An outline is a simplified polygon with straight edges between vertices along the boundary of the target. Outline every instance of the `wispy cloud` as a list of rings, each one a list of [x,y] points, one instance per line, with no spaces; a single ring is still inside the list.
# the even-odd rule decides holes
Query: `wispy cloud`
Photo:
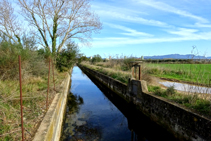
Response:
[[[205,28],[211,28],[211,24],[207,24],[195,23],[194,27],[197,27],[202,28],[200,27]]]
[[[127,40],[131,38],[119,37],[106,37],[104,38],[93,38],[94,41],[109,41],[107,40],[112,41],[118,41]]]
[[[112,28],[119,29],[123,31],[126,31],[126,33],[121,33],[119,34],[130,36],[138,37],[143,36],[152,37],[153,35],[148,33],[142,32],[140,32],[136,30],[123,26],[115,24],[107,23],[103,23],[111,27]]]
[[[181,16],[188,17],[192,19],[196,20],[203,23],[207,23],[210,21],[204,18],[190,13],[186,11],[182,10],[179,9],[169,5],[165,3],[152,0],[143,0],[139,1],[135,0],[137,3],[144,4],[148,6],[152,7],[156,9],[168,12],[180,15]]]
[[[96,10],[96,11],[100,10],[107,11],[111,11],[113,12],[126,14],[131,15],[148,15],[148,13],[143,11],[131,9],[120,6],[112,6],[108,4],[102,3],[94,3],[92,6],[92,8]]]
[[[190,34],[196,32],[193,30],[186,30],[187,33],[190,33],[185,35],[186,34],[178,34],[183,36],[175,37],[165,37],[147,38],[144,39],[140,38],[115,38],[117,37],[111,38],[113,37],[107,38],[98,38],[96,41],[94,38],[93,47],[96,48],[113,47],[121,47],[121,45],[127,45],[144,44],[160,43],[165,42],[180,42],[185,41],[202,40],[211,40],[211,32],[200,32],[196,34]],[[185,29],[183,29],[183,32],[185,32]],[[177,34],[176,31],[175,34]],[[173,34],[173,31],[172,32]]]
[[[168,33],[177,35],[182,36],[190,36],[191,34],[191,36],[195,34],[195,33],[199,31],[196,29],[181,28],[176,29],[178,30],[166,30]]]
[[[110,18],[112,18],[116,20],[122,20],[128,22],[132,22],[141,24],[154,26],[161,27],[172,27],[172,26],[167,24],[167,23],[155,20],[150,19],[146,19],[138,16],[133,16],[129,15],[116,12],[112,11],[110,11],[98,10],[98,12],[97,10],[98,14],[105,17],[106,16]]]

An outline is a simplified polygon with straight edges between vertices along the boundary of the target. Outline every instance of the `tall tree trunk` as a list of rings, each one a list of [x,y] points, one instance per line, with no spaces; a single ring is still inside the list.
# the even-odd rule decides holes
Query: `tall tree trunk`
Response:
[[[58,23],[58,15],[55,15],[53,21],[53,30],[52,43],[52,55],[55,56],[56,54],[56,44],[57,34],[56,36],[58,26],[57,21]]]

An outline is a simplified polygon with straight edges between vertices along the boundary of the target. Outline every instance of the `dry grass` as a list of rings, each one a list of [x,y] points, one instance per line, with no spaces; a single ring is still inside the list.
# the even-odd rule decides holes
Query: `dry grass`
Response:
[[[25,136],[26,140],[31,140],[35,133],[46,112],[46,106],[47,84],[47,77],[42,77],[28,76],[23,79],[22,83],[23,101],[23,112],[24,120]],[[21,139],[21,128],[20,105],[20,101],[19,80],[14,80],[8,79],[10,80],[0,80],[0,114],[3,116],[0,116],[0,141],[19,140]],[[52,72],[51,75],[50,83],[49,100],[50,104],[53,99],[55,94],[61,91],[62,89],[60,85],[62,81],[65,77],[65,73],[57,73],[56,71],[55,75],[56,89],[56,93],[53,89],[53,85]]]
[[[111,61],[109,62],[101,62],[97,63],[94,65],[90,64],[92,63],[86,62],[82,62],[81,64],[87,67],[92,69],[97,70],[102,73],[120,81],[124,83],[127,83],[129,78],[133,77],[132,76],[131,70],[130,70],[125,71],[121,70],[121,67],[119,63],[116,64],[116,62]],[[143,73],[142,76],[142,80],[144,80],[148,82],[148,84],[154,84],[155,82],[155,77],[153,77],[147,74]]]

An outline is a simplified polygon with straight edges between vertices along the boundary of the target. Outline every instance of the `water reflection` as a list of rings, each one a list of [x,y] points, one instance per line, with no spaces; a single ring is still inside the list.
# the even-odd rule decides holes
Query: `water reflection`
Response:
[[[67,103],[66,117],[64,127],[63,135],[61,140],[68,141],[78,141],[82,139],[89,140],[95,140],[99,138],[101,134],[100,131],[101,130],[97,128],[87,124],[85,116],[84,118],[79,118],[78,113],[79,115],[80,106],[84,104],[83,98],[80,96],[76,94],[77,95],[74,95],[70,92],[67,99],[68,100]]]
[[[128,103],[119,96],[111,91],[101,84],[91,76],[89,76],[91,79],[93,83],[95,83],[109,100],[111,101],[113,105],[118,108],[118,110],[124,115],[118,120],[124,120],[124,118],[127,122],[128,128],[130,131],[130,140],[133,141],[156,141],[160,140],[165,141],[176,141],[176,139],[163,128],[152,121],[146,116],[136,109],[135,105]]]
[[[95,80],[90,77],[93,80],[91,80],[85,75],[81,71],[78,67],[74,67],[73,71],[72,80],[72,84],[71,93],[68,99],[67,113],[64,128],[64,132],[61,140],[68,141],[119,141],[134,141],[138,140],[142,141],[159,140],[175,140],[171,135],[167,133],[165,129],[162,128],[153,122],[136,109],[132,104],[127,103],[117,95],[111,91],[107,89]]]
[[[78,112],[78,111],[80,107],[80,104],[81,106],[84,102],[82,97],[76,94],[77,95],[74,95],[70,92],[68,96],[67,97],[67,114],[71,114],[77,112]]]

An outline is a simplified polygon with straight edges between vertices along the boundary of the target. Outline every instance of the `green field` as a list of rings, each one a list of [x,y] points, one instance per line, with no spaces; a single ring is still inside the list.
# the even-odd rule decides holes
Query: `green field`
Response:
[[[144,71],[149,74],[164,78],[175,79],[181,81],[185,81],[208,85],[211,78],[211,64],[145,64],[145,68],[146,68]]]

